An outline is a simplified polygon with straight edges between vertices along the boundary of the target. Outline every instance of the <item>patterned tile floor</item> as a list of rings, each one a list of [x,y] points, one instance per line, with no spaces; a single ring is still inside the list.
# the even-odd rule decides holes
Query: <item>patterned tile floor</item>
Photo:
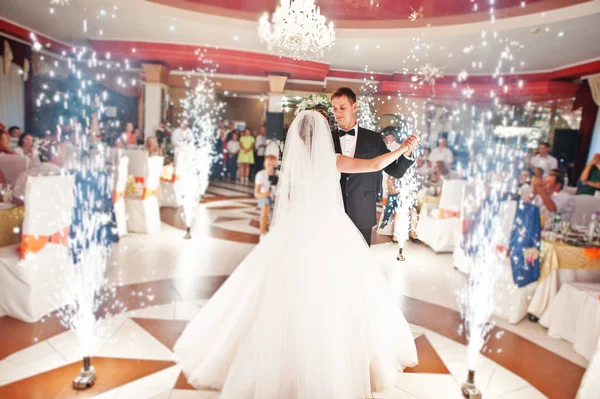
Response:
[[[128,311],[103,320],[101,324],[105,340],[93,362],[99,378],[91,389],[81,392],[72,391],[71,381],[81,367],[77,353],[77,340],[73,331],[66,331],[52,315],[42,322],[26,324],[7,317],[0,317],[0,329],[4,338],[0,341],[0,398],[53,398],[96,397],[105,399],[126,398],[218,398],[218,391],[196,391],[189,386],[173,358],[172,347],[188,322],[198,312],[258,241],[256,202],[251,197],[253,187],[242,187],[222,182],[210,186],[205,203],[199,206],[191,241],[183,240],[182,224],[178,210],[162,208],[161,213],[164,222],[161,233],[151,236],[129,235],[115,246],[108,269],[108,278],[119,286],[116,295],[127,307]],[[387,238],[379,237],[372,250],[398,296],[398,302],[411,326],[419,354],[419,366],[398,374],[395,386],[376,394],[376,398],[461,398],[459,387],[467,375],[465,339],[457,333],[461,318],[456,311],[455,291],[465,278],[451,268],[451,258],[445,255],[435,255],[424,246],[411,244],[407,246],[408,262],[395,262],[395,247]],[[516,327],[499,322],[477,367],[477,381],[486,398],[573,398],[584,371],[585,361],[576,355],[566,342],[549,339],[541,327],[525,321]]]

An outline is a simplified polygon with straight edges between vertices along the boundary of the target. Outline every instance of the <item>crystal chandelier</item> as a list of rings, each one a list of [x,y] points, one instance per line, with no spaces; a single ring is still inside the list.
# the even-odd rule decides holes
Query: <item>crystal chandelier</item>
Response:
[[[275,49],[279,55],[302,60],[307,59],[322,58],[325,49],[330,50],[335,42],[335,33],[332,21],[326,26],[326,18],[320,14],[320,8],[315,5],[313,0],[281,0],[270,21],[267,12],[259,19],[259,36],[263,42],[267,42],[269,49]]]

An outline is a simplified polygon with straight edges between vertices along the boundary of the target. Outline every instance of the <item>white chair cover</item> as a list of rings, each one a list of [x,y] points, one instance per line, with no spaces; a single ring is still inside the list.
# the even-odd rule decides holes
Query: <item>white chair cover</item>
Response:
[[[4,247],[0,252],[0,306],[6,314],[14,318],[28,322],[38,322],[43,316],[67,303],[64,277],[74,264],[66,245],[48,242],[39,251],[29,254],[21,260],[15,246]],[[71,226],[74,202],[74,180],[72,176],[43,176],[41,177],[29,177],[26,186],[25,207],[26,211],[22,230],[23,236],[22,246],[30,246],[32,240],[55,235]]]
[[[137,178],[146,178],[148,171],[148,152],[144,150],[128,150],[123,150],[123,155],[129,158],[129,165],[128,169],[129,175],[132,175]]]
[[[591,360],[596,348],[598,338],[600,334],[600,284],[588,283],[567,283],[562,286],[555,299],[540,320],[540,324],[548,328],[548,335],[554,338],[563,339],[574,344],[575,351],[587,359]]]
[[[442,191],[439,208],[448,211],[457,212],[456,216],[439,219],[436,209],[432,211],[433,215],[421,214],[420,216],[416,231],[418,239],[422,241],[437,253],[453,251],[460,237],[461,221],[459,214],[462,208],[464,192],[467,182],[463,180],[443,180]]]
[[[574,198],[574,207],[571,218],[571,225],[583,225],[587,221],[589,222],[591,214],[595,213],[600,212],[600,199],[590,195],[576,195]]]
[[[160,232],[161,221],[158,200],[157,196],[161,172],[164,161],[163,157],[149,157],[147,161],[147,174],[145,178],[144,191],[141,196],[129,196],[125,197],[125,203],[128,217],[127,224],[127,231],[141,233],[151,233]]]
[[[495,303],[494,315],[504,319],[514,324],[518,323],[526,316],[531,296],[535,290],[536,284],[531,284],[520,288],[514,284],[510,259],[507,257],[501,260],[500,266],[500,270],[496,280],[494,289]],[[517,201],[505,201],[501,207],[495,225],[501,229],[502,233],[498,236],[499,241],[495,244],[500,247],[508,249],[511,231],[517,208]],[[468,273],[468,260],[462,248],[457,243],[453,257],[453,264],[457,269],[466,274]]]
[[[129,158],[125,157],[120,158],[116,172],[115,186],[113,192],[114,209],[117,228],[118,236],[121,237],[127,234],[127,219],[125,205],[125,191],[128,175]]]
[[[447,209],[455,211],[460,211],[462,208],[465,187],[467,186],[467,181],[463,180],[444,180],[442,183],[442,188],[439,207],[442,209]]]
[[[9,184],[14,185],[22,172],[26,171],[27,167],[27,158],[19,155],[5,154],[0,155],[0,171]]]

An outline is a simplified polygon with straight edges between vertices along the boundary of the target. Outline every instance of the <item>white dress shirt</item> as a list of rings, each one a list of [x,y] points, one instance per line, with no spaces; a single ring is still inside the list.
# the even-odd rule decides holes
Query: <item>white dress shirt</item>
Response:
[[[572,212],[574,207],[574,196],[568,193],[564,190],[559,191],[561,192],[551,194],[551,199],[554,203],[556,207],[556,213],[560,214],[562,220],[570,221]],[[540,213],[544,212],[545,208],[541,198],[538,194],[534,199],[533,203],[540,208]]]
[[[432,162],[432,166],[435,162],[440,161],[444,162],[448,170],[452,169],[453,158],[453,154],[451,150],[447,147],[442,149],[439,147],[435,147],[431,152],[428,159]]]
[[[353,158],[355,154],[358,134],[358,123],[353,128],[348,131],[354,130],[355,135],[347,134],[340,138],[341,154]]]
[[[260,135],[256,137],[255,145],[256,151],[256,155],[259,156],[265,156],[265,152],[267,144],[267,140],[266,136],[265,136]]]
[[[550,155],[545,156],[547,157],[542,157],[538,154],[533,156],[531,160],[531,167],[538,167],[542,169],[544,173],[543,174],[543,178],[547,177],[550,171],[554,169],[558,168],[558,162],[556,158]]]

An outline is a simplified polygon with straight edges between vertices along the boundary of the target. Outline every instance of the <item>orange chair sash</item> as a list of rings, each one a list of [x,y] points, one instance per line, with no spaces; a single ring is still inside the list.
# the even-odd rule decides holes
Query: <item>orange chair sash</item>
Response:
[[[28,253],[36,253],[43,249],[48,243],[63,245],[67,246],[68,239],[70,232],[70,226],[66,226],[66,227],[58,231],[50,236],[45,236],[25,234],[22,235],[22,239],[20,253],[21,259],[24,259]]]
[[[461,211],[453,211],[448,209],[440,208],[438,212],[438,219],[455,218],[460,218],[461,213],[459,212]]]
[[[121,192],[114,190],[113,189],[112,196],[113,204],[117,202],[125,197],[125,192]]]
[[[135,184],[136,183],[144,184],[145,179],[143,178],[145,177],[136,177],[138,176],[134,177]]]
[[[142,195],[142,199],[144,199],[148,198],[152,196],[157,196],[158,194],[158,189],[152,190],[145,188],[144,187]]]

